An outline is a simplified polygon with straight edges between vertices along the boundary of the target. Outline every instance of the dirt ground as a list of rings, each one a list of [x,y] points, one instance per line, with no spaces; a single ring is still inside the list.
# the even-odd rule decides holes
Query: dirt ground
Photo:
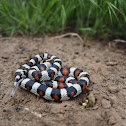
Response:
[[[126,55],[125,51],[126,49],[126,45],[123,45],[123,49],[116,46],[111,48],[108,46],[108,42],[101,41],[92,39],[88,39],[85,47],[83,47],[81,42],[76,38],[72,38],[68,37],[57,39],[53,39],[49,37],[36,38],[26,37],[11,37],[13,38],[2,40],[4,39],[0,39],[0,126],[58,126],[112,126],[126,126]],[[20,66],[29,61],[29,59],[36,55],[36,54],[46,52],[58,56],[62,61],[63,66],[70,67],[75,67],[80,68],[86,71],[90,74],[91,81],[89,86],[84,93],[73,99],[68,101],[59,102],[47,101],[32,94],[24,90],[19,87],[16,92],[15,96],[15,100],[10,97],[13,88],[14,76],[13,78],[14,73]],[[86,99],[88,99],[89,103],[86,108],[78,103],[85,102]]]

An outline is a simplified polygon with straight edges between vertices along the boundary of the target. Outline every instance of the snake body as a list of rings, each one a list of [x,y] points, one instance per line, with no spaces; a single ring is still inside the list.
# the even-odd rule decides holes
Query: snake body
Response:
[[[62,64],[61,60],[57,57],[53,55],[51,55],[47,53],[42,53],[44,54],[37,55],[26,64],[22,65],[15,73],[15,81],[14,85],[16,85],[16,83],[20,82],[20,86],[24,89],[36,95],[44,98],[48,100],[53,100],[58,101],[69,100],[69,99],[77,96],[82,92],[83,92],[88,85],[89,83],[89,74],[86,72],[82,70],[73,67],[67,68],[65,67],[61,68]]]

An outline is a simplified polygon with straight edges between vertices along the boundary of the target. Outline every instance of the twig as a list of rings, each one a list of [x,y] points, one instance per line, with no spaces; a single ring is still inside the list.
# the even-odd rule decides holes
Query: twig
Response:
[[[51,38],[50,40],[62,38],[67,36],[71,36],[71,37],[75,36],[83,43],[84,42],[82,38],[80,37],[81,36],[76,33],[67,33],[65,34],[64,34],[57,36]]]

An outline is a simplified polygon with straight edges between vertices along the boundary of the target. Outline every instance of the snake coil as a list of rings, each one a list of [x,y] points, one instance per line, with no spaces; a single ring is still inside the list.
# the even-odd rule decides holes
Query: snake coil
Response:
[[[36,95],[44,98],[48,100],[53,100],[58,101],[69,100],[69,99],[77,96],[82,92],[83,92],[88,85],[89,83],[90,78],[88,73],[84,71],[73,67],[69,68],[63,67],[62,69],[62,64],[61,60],[57,57],[49,54],[47,53],[42,53],[44,54],[37,55],[26,64],[22,65],[15,73],[15,78],[14,89],[12,92],[12,96],[14,96],[15,91],[18,85],[19,85],[24,89]]]

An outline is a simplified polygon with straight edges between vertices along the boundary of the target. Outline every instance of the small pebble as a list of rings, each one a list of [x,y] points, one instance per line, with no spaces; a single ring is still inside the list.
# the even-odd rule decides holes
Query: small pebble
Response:
[[[76,49],[73,51],[75,52],[73,53],[78,55],[79,53],[80,52]]]
[[[83,103],[82,102],[82,106],[87,107],[89,104],[88,100],[84,100],[86,101]]]
[[[19,112],[19,108],[17,106],[14,110],[15,112]]]
[[[78,102],[78,104],[82,106],[82,102]]]
[[[66,62],[68,60],[64,59],[63,58],[63,62]]]
[[[64,107],[67,107],[67,105],[64,105]]]
[[[11,119],[9,116],[8,118],[9,122]]]
[[[21,50],[21,54],[23,54],[25,52],[25,48],[22,48]]]
[[[103,99],[101,103],[103,108],[108,109],[111,107],[111,104],[109,100]]]
[[[101,115],[103,118],[107,118],[108,116],[108,111],[107,110],[103,110],[101,113]]]
[[[82,106],[86,107],[87,105],[87,103],[82,103]]]
[[[108,121],[108,125],[110,126],[115,124],[116,122],[115,118],[114,117],[110,117]]]
[[[6,112],[6,109],[3,109],[3,112]]]
[[[98,59],[95,61],[98,63],[101,61]]]
[[[124,79],[125,78],[126,78],[125,76],[121,75],[120,78]]]
[[[45,109],[44,112],[48,113],[50,111],[47,109]]]

